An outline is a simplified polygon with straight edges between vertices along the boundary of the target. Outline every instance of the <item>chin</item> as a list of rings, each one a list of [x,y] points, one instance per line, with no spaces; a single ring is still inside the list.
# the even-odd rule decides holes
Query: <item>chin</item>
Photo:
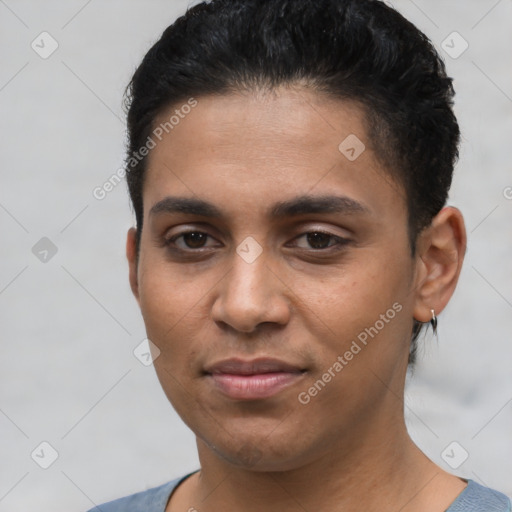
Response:
[[[203,440],[206,449],[236,468],[247,471],[262,472],[281,472],[296,469],[308,462],[307,454],[300,452],[305,447],[285,443],[288,439],[298,439],[298,435],[287,434],[284,439],[276,436],[272,439],[267,435],[263,435],[256,439],[236,439],[235,435],[224,440],[212,442]]]

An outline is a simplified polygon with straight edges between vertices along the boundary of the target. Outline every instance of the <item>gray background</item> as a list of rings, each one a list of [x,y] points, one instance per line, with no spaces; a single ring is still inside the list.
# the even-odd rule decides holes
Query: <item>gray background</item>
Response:
[[[124,250],[125,234],[134,221],[123,182],[100,201],[92,193],[122,166],[125,132],[121,100],[124,89],[141,58],[162,32],[188,6],[189,1],[70,1],[0,0],[0,113],[2,121],[0,163],[2,186],[0,190],[1,253],[0,302],[2,337],[0,365],[0,512],[35,511],[83,511],[99,503],[159,484],[198,468],[194,437],[182,423],[163,394],[151,366],[144,366],[132,353],[145,337],[143,322],[129,288]],[[446,469],[512,495],[512,385],[510,332],[512,325],[512,262],[510,228],[512,217],[511,129],[512,81],[512,0],[428,1],[394,0],[394,6],[431,38],[445,59],[457,91],[456,110],[463,134],[461,155],[449,203],[459,207],[465,216],[469,237],[466,262],[457,291],[447,309],[440,315],[438,341],[429,334],[423,341],[418,368],[407,388],[406,413],[411,435],[430,458]],[[455,30],[470,44],[458,58],[451,58],[440,45]],[[47,30],[60,46],[45,60],[31,48],[32,40],[47,52],[51,41],[38,36]],[[465,450],[470,456],[453,471],[440,454],[454,441],[458,442],[447,450],[452,464],[461,462]],[[51,462],[51,450],[39,443],[48,441],[59,456],[46,470],[39,465]],[[58,248],[44,259],[45,237]],[[451,52],[461,50],[461,41],[450,37]]]

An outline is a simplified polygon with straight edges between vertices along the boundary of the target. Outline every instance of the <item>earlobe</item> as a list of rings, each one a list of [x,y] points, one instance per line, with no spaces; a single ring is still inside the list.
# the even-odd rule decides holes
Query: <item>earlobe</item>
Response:
[[[137,244],[136,242],[137,234],[137,230],[133,227],[128,230],[127,236],[126,247],[126,254],[129,265],[129,280],[132,291],[140,307],[138,280]]]
[[[463,217],[459,210],[453,207],[445,207],[434,218],[429,228],[422,233],[419,245],[418,258],[419,269],[416,281],[416,299],[414,311],[414,318],[421,322],[431,322],[433,309],[437,316],[445,307],[455,290],[461,270],[467,243],[466,232]]]

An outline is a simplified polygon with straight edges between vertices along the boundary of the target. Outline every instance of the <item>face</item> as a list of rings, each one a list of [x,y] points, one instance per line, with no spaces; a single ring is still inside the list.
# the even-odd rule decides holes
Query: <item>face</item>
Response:
[[[138,266],[131,258],[132,286],[142,311],[148,337],[160,351],[154,363],[160,383],[173,406],[206,449],[235,465],[262,470],[290,470],[334,451],[343,451],[364,435],[377,438],[403,418],[401,401],[413,319],[417,266],[408,242],[407,215],[403,191],[386,173],[368,141],[362,111],[354,104],[330,99],[305,89],[282,88],[269,93],[249,93],[197,98],[197,105],[150,151],[143,193],[144,220]],[[173,116],[176,106],[158,117],[155,126]],[[133,255],[134,236],[131,231],[127,241]]]

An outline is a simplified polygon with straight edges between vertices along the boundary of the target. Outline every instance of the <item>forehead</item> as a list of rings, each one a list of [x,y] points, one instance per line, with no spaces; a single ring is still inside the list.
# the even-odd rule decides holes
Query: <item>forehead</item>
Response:
[[[144,189],[145,215],[156,202],[168,196],[196,196],[214,203],[223,201],[225,209],[240,203],[268,212],[269,206],[292,197],[317,194],[325,195],[337,193],[354,199],[376,212],[388,209],[403,210],[405,203],[402,190],[382,167],[373,151],[371,142],[368,138],[362,108],[354,103],[333,99],[307,89],[281,87],[277,90],[239,93],[195,98],[197,104],[191,109],[179,104],[165,110],[155,120],[153,130],[160,128],[160,138],[154,137],[156,144],[149,154]]]
[[[187,114],[177,119],[171,114],[180,112],[184,105],[175,105],[160,114],[154,122],[154,126],[163,126],[173,116],[176,123],[168,133],[163,133],[164,144],[159,144],[161,150],[166,142],[178,158],[194,149],[194,157],[210,155],[226,159],[226,163],[259,164],[273,155],[284,164],[286,155],[293,161],[294,167],[302,156],[310,160],[321,155],[328,158],[328,154],[339,156],[338,145],[345,137],[352,134],[368,143],[361,108],[352,103],[337,101],[304,88],[281,87],[277,89],[252,91],[196,98],[197,106]],[[262,143],[266,149],[262,153]],[[153,151],[150,158],[157,152]]]

